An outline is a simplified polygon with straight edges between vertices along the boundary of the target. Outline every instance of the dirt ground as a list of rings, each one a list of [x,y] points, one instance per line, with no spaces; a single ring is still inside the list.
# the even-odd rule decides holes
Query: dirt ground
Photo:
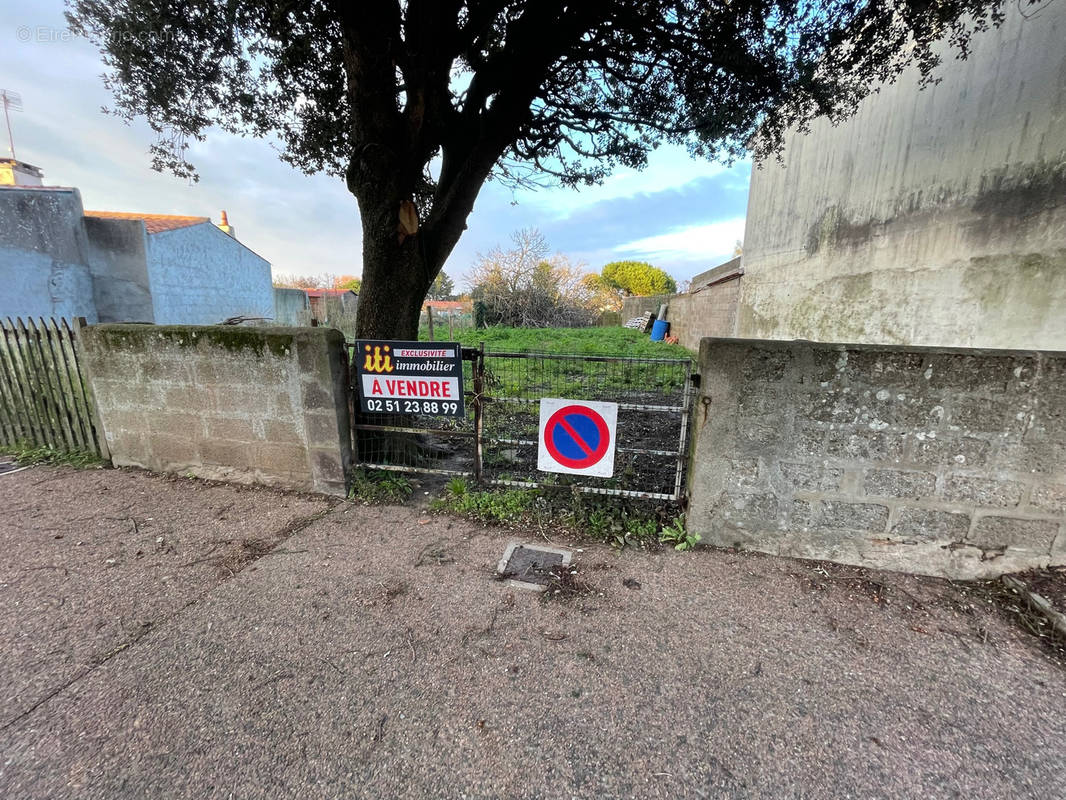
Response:
[[[1066,614],[1066,567],[1059,566],[1041,570],[1034,570],[1018,575],[1030,590],[1042,596],[1049,601],[1056,610]]]
[[[367,508],[330,500],[122,471],[35,468],[0,476],[1,546],[0,795],[5,798],[126,797],[366,797],[545,798],[876,797],[1045,798],[1061,796],[1066,757],[1066,675],[1060,662],[978,596],[943,581],[705,549],[692,553],[617,552],[588,542],[552,542],[573,548],[577,575],[544,597],[497,582],[493,569],[508,542],[524,536],[410,508]]]

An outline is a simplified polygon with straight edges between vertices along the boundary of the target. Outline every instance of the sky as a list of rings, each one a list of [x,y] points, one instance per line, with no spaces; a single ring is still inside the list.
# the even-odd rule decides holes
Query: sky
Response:
[[[67,32],[61,0],[0,0],[0,87],[19,92],[25,110],[10,115],[16,156],[44,170],[46,184],[78,187],[86,209],[210,216],[216,223],[223,208],[240,241],[271,262],[274,275],[358,275],[361,271],[361,236],[356,202],[340,179],[324,175],[307,176],[282,162],[270,142],[211,131],[204,143],[191,143],[188,159],[199,169],[197,184],[151,170],[148,150],[155,136],[142,120],[127,124],[100,111],[112,101],[100,77],[104,69],[95,47]],[[743,234],[750,164],[724,165],[690,158],[683,149],[668,147],[654,152],[645,171],[618,170],[601,185],[577,190],[560,188],[515,191],[492,181],[483,187],[465,233],[443,269],[465,289],[464,274],[478,256],[522,228],[538,227],[553,249],[596,272],[611,260],[647,260],[682,281],[729,258]],[[0,151],[7,155],[8,142],[4,131]]]

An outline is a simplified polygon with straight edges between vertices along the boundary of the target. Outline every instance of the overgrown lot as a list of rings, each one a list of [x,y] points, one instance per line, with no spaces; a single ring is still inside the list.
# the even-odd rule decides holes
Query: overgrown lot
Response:
[[[619,327],[563,328],[524,328],[491,327],[484,329],[468,329],[455,332],[455,339],[465,346],[475,347],[484,341],[487,351],[532,353],[627,356],[638,358],[691,358],[694,354],[682,346],[651,341],[648,335],[631,329]],[[435,340],[448,339],[447,325],[437,325]],[[428,331],[424,328],[420,333],[420,339],[428,340]]]

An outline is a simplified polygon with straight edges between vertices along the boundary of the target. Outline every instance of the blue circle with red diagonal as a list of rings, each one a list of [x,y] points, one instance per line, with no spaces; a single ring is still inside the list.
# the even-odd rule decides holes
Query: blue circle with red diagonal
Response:
[[[598,463],[607,452],[610,442],[610,433],[606,421],[595,411],[585,406],[571,405],[559,409],[550,416],[544,428],[544,444],[550,456],[562,466],[572,469],[586,469]]]

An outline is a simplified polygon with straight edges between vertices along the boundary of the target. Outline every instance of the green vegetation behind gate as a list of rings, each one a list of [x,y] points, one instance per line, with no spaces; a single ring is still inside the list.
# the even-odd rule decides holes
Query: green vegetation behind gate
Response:
[[[649,335],[631,329],[619,327],[607,328],[522,328],[490,327],[482,330],[468,329],[455,332],[455,340],[468,347],[477,347],[483,341],[487,351],[533,353],[620,356],[639,358],[691,359],[694,354],[682,346],[650,341]],[[447,340],[447,327],[437,326],[435,339],[439,341]],[[420,340],[428,340],[428,331],[424,329],[420,331]]]

